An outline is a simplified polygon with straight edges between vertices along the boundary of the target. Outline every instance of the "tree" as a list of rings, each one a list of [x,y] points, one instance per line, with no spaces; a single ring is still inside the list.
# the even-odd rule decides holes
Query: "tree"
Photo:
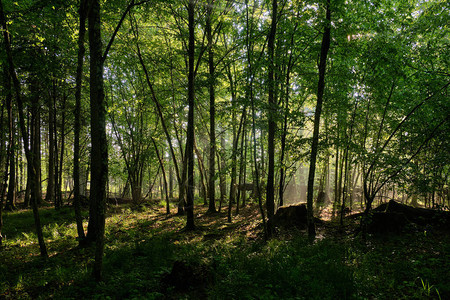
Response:
[[[91,122],[91,179],[90,202],[90,216],[87,239],[96,240],[95,260],[93,274],[97,281],[101,280],[102,276],[102,265],[104,242],[106,194],[106,186],[108,171],[108,156],[106,134],[106,108],[104,92],[103,73],[103,64],[101,32],[100,9],[100,0],[89,0],[88,22],[90,53],[90,100]]]
[[[87,6],[88,2],[85,0],[81,0],[78,12],[79,16],[79,20],[78,47],[77,60],[75,96],[74,123],[74,140],[73,169],[74,191],[74,207],[77,226],[77,231],[80,242],[85,239],[85,235],[83,226],[83,222],[81,214],[80,193],[80,142],[81,120],[81,102],[82,84],[83,66],[85,51],[84,41],[85,39],[86,28]]]
[[[326,19],[325,19],[319,63],[318,67],[319,71],[319,79],[317,89],[317,102],[314,115],[314,127],[311,150],[311,155],[308,179],[307,200],[307,212],[308,234],[309,239],[312,240],[315,238],[315,228],[313,212],[313,205],[314,183],[315,171],[319,137],[320,119],[322,109],[325,84],[326,63],[328,51],[330,47],[331,17],[330,0],[327,0],[326,7]]]
[[[187,161],[187,180],[188,178],[186,209],[187,216],[186,227],[187,230],[192,230],[195,228],[194,217],[194,143],[194,121],[195,99],[195,76],[194,71],[195,49],[195,22],[194,18],[195,12],[195,0],[189,0],[188,5],[188,24],[189,32],[188,55],[188,105],[189,107],[188,116],[187,135],[185,157]]]
[[[215,0],[208,0],[206,27],[208,44],[208,54],[209,76],[209,92],[210,100],[209,104],[210,122],[210,136],[209,159],[209,172],[208,193],[209,205],[208,212],[216,212],[215,203],[215,182],[216,178],[215,169],[216,141],[215,111],[215,75],[214,54],[213,45],[212,20],[213,9]]]
[[[7,157],[9,168],[9,180],[6,203],[5,210],[15,210],[16,192],[16,177],[15,150],[16,146],[15,145],[14,119],[12,98],[11,87],[11,81],[9,71],[5,68],[5,74],[4,81],[5,79],[6,97],[6,103],[8,118],[8,146]],[[5,172],[8,173],[8,168],[6,168]]]
[[[275,173],[275,133],[276,129],[275,112],[277,111],[276,102],[276,85],[274,77],[274,67],[275,69],[274,54],[275,38],[277,26],[277,9],[278,5],[277,0],[272,0],[272,20],[270,32],[268,38],[268,102],[269,106],[268,117],[268,153],[269,159],[267,180],[266,203],[268,218],[268,234],[270,238],[274,232],[274,221],[273,221],[275,206],[274,195],[275,197],[274,183],[275,179],[274,171]]]

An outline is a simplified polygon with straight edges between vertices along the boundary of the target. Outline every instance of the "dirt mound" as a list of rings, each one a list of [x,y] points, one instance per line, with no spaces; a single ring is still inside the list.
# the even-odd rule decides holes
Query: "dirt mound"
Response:
[[[450,228],[450,212],[423,208],[417,208],[399,203],[393,200],[392,200],[387,203],[382,204],[373,210],[368,225],[368,232],[373,233],[396,232],[404,231],[406,225],[413,224],[420,226],[438,226],[448,228]]]
[[[274,222],[275,226],[289,227],[294,226],[304,230],[307,226],[307,211],[306,204],[302,203],[303,204],[298,204],[286,206],[280,206],[274,216]],[[316,223],[322,223],[322,221],[318,218],[314,218]]]

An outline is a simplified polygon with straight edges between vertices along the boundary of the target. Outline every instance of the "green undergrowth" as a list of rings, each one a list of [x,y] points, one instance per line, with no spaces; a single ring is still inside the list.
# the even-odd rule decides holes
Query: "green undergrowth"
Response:
[[[107,219],[103,282],[97,284],[92,280],[93,248],[77,248],[74,218],[71,208],[40,210],[49,254],[47,261],[40,258],[30,210],[6,213],[4,231],[7,240],[0,252],[0,299],[217,299],[450,299],[450,241],[447,233],[418,231],[407,234],[378,237],[369,237],[365,243],[349,235],[323,232],[321,239],[311,245],[307,242],[304,232],[294,230],[266,242],[261,238],[259,221],[254,206],[242,211],[243,216],[236,218],[233,224],[226,223],[224,214],[204,216],[197,219],[198,229],[192,232],[184,232],[185,218],[173,215],[167,216],[162,211],[145,205],[137,211],[125,206],[111,208]],[[174,267],[177,263],[189,270],[177,274]],[[188,286],[178,282],[179,276]]]

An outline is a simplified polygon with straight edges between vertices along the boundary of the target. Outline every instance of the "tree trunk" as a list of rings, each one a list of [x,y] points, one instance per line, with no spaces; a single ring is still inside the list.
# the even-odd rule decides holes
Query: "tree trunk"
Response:
[[[7,95],[6,96],[6,102],[8,117],[8,151],[7,160],[9,160],[9,181],[7,195],[5,210],[15,210],[16,192],[16,175],[15,152],[14,125],[14,120],[12,102],[11,86],[10,75],[6,69],[5,87]],[[6,168],[5,172],[8,173],[8,168]]]
[[[168,192],[167,185],[167,181],[166,174],[163,161],[159,151],[156,144],[155,140],[152,137],[152,142],[155,148],[155,149],[160,166],[160,167],[162,171],[162,175],[164,183],[164,187],[166,199],[166,213],[169,214],[170,214],[170,205]],[[162,199],[162,194],[161,196],[161,201]]]
[[[225,156],[225,149],[226,145],[225,142],[224,133],[222,133],[221,136],[221,151],[219,174],[220,195],[219,212],[221,211],[222,205],[225,200],[226,188],[226,182],[225,171],[226,165]]]
[[[33,159],[35,174],[34,179],[34,185],[36,189],[35,193],[37,204],[41,204],[42,200],[41,173],[41,147],[40,121],[40,117],[39,90],[38,83],[35,78],[32,78],[30,86],[32,95],[32,110],[31,119],[32,121],[30,125],[31,131],[30,142],[31,140],[31,150],[33,153]]]
[[[230,84],[231,95],[232,105],[232,112],[233,134],[233,142],[231,156],[231,176],[230,189],[228,211],[228,222],[231,222],[231,212],[232,206],[236,200],[236,186],[235,188],[237,169],[237,165],[236,161],[238,144],[239,144],[239,138],[242,127],[243,122],[245,121],[246,115],[246,108],[245,106],[239,123],[239,127],[236,132],[236,110],[237,101],[236,92],[234,86],[234,82],[230,67],[228,67],[228,77]]]
[[[245,137],[244,135],[245,140],[244,144],[243,161],[243,184],[246,184],[247,172],[247,165],[246,167],[247,161],[247,154],[248,144],[249,134],[245,133]],[[242,196],[242,207],[245,207],[246,205],[246,197],[247,199],[246,191],[243,191]]]
[[[86,25],[85,27],[87,12],[87,4],[86,0],[80,0],[79,17],[79,25],[78,48],[76,78],[75,101],[75,106],[74,115],[75,119],[74,124],[74,150],[73,169],[74,191],[74,202],[73,202],[77,227],[78,238],[80,243],[85,239],[85,235],[83,225],[83,219],[81,213],[81,208],[80,197],[81,193],[80,172],[80,144],[81,122],[81,92],[82,86],[83,64],[85,52],[84,39],[85,41]]]
[[[274,220],[273,222],[275,206],[274,199],[275,192],[274,188],[275,176],[275,136],[276,126],[275,115],[277,110],[276,95],[276,83],[274,77],[274,71],[275,67],[274,56],[275,40],[277,25],[277,0],[272,0],[272,16],[271,29],[268,38],[268,103],[269,107],[268,116],[268,169],[267,179],[266,200],[266,205],[268,220],[268,238],[272,237],[274,233]]]
[[[54,141],[55,137],[55,131],[56,129],[54,119],[54,107],[56,100],[56,85],[54,79],[52,83],[53,85],[53,90],[52,94],[48,99],[48,129],[49,127],[48,134],[49,145],[48,166],[48,172],[47,185],[46,198],[45,196],[47,202],[51,203],[55,201],[55,207],[57,207],[57,204],[55,200],[55,189],[54,182],[55,176],[54,172],[55,170],[54,166],[55,160],[55,145]]]
[[[169,169],[169,198],[172,199],[174,198],[173,191],[174,187],[173,186],[173,168],[170,164]]]
[[[189,0],[188,7],[188,20],[189,34],[188,57],[188,104],[189,108],[188,115],[187,136],[185,158],[188,164],[187,180],[188,178],[186,211],[187,215],[186,226],[186,230],[192,230],[195,228],[194,219],[194,128],[195,90],[194,74],[195,38],[194,34],[195,30],[194,16],[195,2],[194,0]]]
[[[311,151],[311,156],[308,180],[307,197],[307,213],[308,237],[312,242],[316,236],[313,212],[313,204],[314,182],[317,153],[318,151],[319,131],[320,119],[322,108],[325,83],[326,63],[328,51],[330,47],[331,16],[330,5],[330,0],[327,0],[326,9],[326,18],[324,27],[319,64],[319,78],[317,92],[317,101],[314,118],[314,127]]]
[[[209,104],[210,122],[210,136],[209,159],[209,171],[208,194],[208,212],[212,213],[216,212],[215,203],[215,161],[216,145],[215,122],[215,77],[214,54],[212,47],[213,45],[213,39],[211,25],[211,21],[213,5],[214,0],[209,0],[208,4],[207,13],[206,29],[207,33],[209,56],[208,60],[209,70],[209,92],[210,100]]]
[[[203,199],[204,205],[204,206],[208,205],[207,200],[207,195],[208,195],[206,186],[206,182],[208,181],[206,173],[205,166],[204,162],[202,158],[203,155],[200,152],[197,146],[197,142],[195,138],[194,139],[194,153],[196,154],[197,158],[197,162],[200,176],[199,185],[198,190],[199,188],[199,197]]]
[[[8,146],[6,147],[3,141],[3,134],[2,136],[0,150],[1,154],[6,153],[6,155],[0,158],[0,168],[3,168],[3,171],[0,186],[0,247],[4,246],[2,245],[3,238],[2,233],[3,223],[3,203],[5,196],[6,189],[8,185],[8,168],[11,154],[12,146],[11,141],[11,137],[9,136]],[[9,108],[12,104],[11,84],[8,69],[4,67],[4,76],[6,91],[6,98],[4,102],[1,107],[0,132],[3,132],[4,120],[4,107],[6,102],[8,117],[8,127],[10,128],[10,120],[9,114],[11,109]],[[11,134],[10,129],[9,130],[9,134]]]
[[[63,162],[65,146],[65,121],[66,99],[66,95],[63,95],[62,109],[61,125],[60,132],[61,130],[60,149],[60,154],[58,170],[58,181],[56,197],[57,197],[59,205],[59,207],[62,207],[63,203],[63,196],[62,192],[63,186]]]
[[[243,127],[241,135],[241,140],[239,152],[240,161],[239,164],[239,173],[238,186],[241,186],[245,180],[245,164],[244,149],[244,145],[246,138],[246,120],[244,120],[243,123]],[[245,193],[246,193],[245,189],[241,191],[242,190],[238,189],[236,201],[236,215],[240,214],[239,213],[240,205],[239,206],[241,196],[243,200],[242,203],[245,203]],[[245,106],[245,110],[247,109]]]
[[[91,179],[90,202],[89,221],[87,239],[96,241],[95,260],[93,273],[95,280],[100,281],[102,277],[102,266],[104,243],[105,217],[106,187],[108,172],[108,154],[106,134],[106,105],[104,97],[103,68],[104,61],[102,55],[101,25],[100,18],[100,0],[90,0],[89,4],[88,21],[88,25],[90,52],[90,100],[91,122]]]
[[[254,176],[254,184],[256,184],[256,196],[258,200],[258,204],[260,211],[263,224],[263,230],[265,239],[267,239],[267,227],[265,215],[263,206],[262,202],[262,198],[260,185],[259,170],[257,160],[257,153],[256,130],[256,123],[255,121],[256,117],[255,100],[253,96],[253,69],[252,60],[253,48],[251,36],[252,34],[253,25],[250,25],[251,23],[248,12],[249,12],[249,7],[247,2],[246,5],[246,46],[248,69],[248,82],[249,96],[251,104],[252,120],[252,139],[253,147],[252,152],[253,152]]]

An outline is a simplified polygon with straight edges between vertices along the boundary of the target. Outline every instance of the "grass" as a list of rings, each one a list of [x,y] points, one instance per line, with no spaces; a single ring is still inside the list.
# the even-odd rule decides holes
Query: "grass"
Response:
[[[183,232],[185,217],[164,215],[164,209],[145,205],[137,211],[125,205],[110,208],[107,220],[104,266],[104,281],[98,284],[91,279],[93,248],[77,248],[73,209],[66,207],[58,211],[50,208],[41,209],[41,216],[50,257],[47,261],[39,257],[39,251],[33,227],[32,212],[25,210],[7,213],[4,218],[5,245],[0,251],[0,298],[23,299],[274,299],[450,299],[450,239],[448,233],[437,230],[425,232],[418,230],[402,235],[371,237],[364,243],[348,233],[352,223],[346,230],[341,230],[334,224],[328,223],[319,228],[320,237],[314,245],[308,244],[304,232],[296,230],[281,230],[276,238],[264,243],[261,234],[261,223],[256,206],[251,205],[241,210],[241,214],[235,217],[232,224],[226,223],[226,213],[211,215],[205,214],[206,208],[198,207],[196,222],[198,226],[194,232]],[[171,269],[177,264],[185,268],[178,274]]]

